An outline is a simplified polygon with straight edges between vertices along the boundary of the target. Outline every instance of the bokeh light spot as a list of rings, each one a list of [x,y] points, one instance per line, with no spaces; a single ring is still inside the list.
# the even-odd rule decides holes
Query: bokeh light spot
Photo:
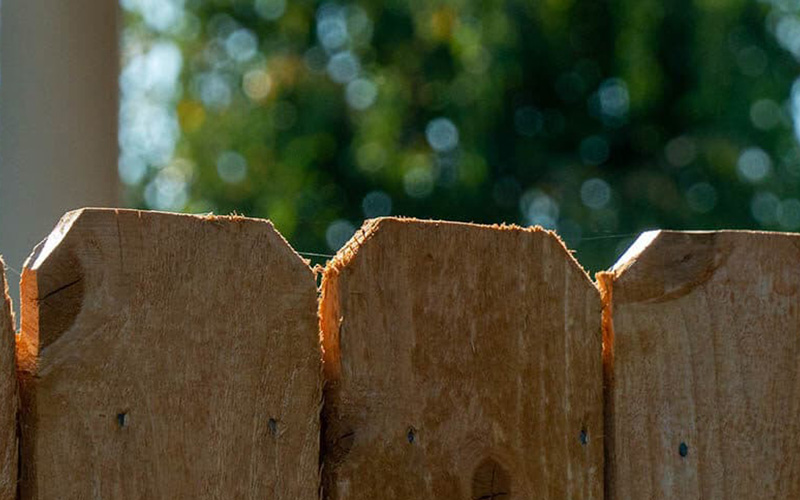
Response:
[[[347,24],[343,9],[339,6],[331,3],[325,3],[317,11],[317,20],[316,27],[318,39],[325,49],[332,51],[340,48],[345,45],[348,39],[348,31]]]
[[[337,219],[329,225],[325,233],[328,246],[333,252],[337,251],[346,244],[348,240],[352,237],[355,232],[355,227],[349,221],[342,219]]]
[[[255,0],[254,7],[257,13],[263,18],[269,20],[277,20],[284,14],[286,7],[286,0]]]
[[[171,211],[181,211],[186,205],[188,198],[188,181],[191,174],[191,164],[185,161],[177,161],[161,169],[155,177],[146,187],[144,193],[145,201],[148,207],[158,210]]]
[[[793,121],[795,135],[799,142],[800,140],[800,77],[793,82],[790,95],[791,110]],[[798,45],[800,51],[800,33],[798,33]]]
[[[257,51],[258,41],[254,33],[246,29],[242,28],[235,31],[228,36],[225,42],[225,47],[228,54],[231,58],[239,62],[245,62],[253,58]]]
[[[436,118],[428,123],[425,133],[428,142],[434,151],[441,152],[451,151],[457,147],[459,142],[459,133],[457,128],[453,122],[446,118]]]
[[[684,167],[695,161],[697,154],[697,150],[695,142],[690,136],[680,136],[670,140],[665,147],[664,151],[668,162],[675,167]]]
[[[763,226],[769,226],[774,225],[777,221],[777,213],[780,202],[779,198],[772,192],[757,192],[751,199],[750,207],[753,218]]]
[[[364,110],[370,107],[375,101],[378,91],[377,86],[370,80],[362,78],[358,78],[350,82],[346,88],[346,100],[351,107],[357,110]]]
[[[581,200],[587,207],[596,210],[605,207],[611,199],[611,189],[608,183],[599,178],[593,178],[585,181],[582,185],[580,191]]]
[[[556,229],[559,213],[559,206],[553,198],[545,193],[537,189],[533,189],[525,192],[520,200],[520,209],[525,220],[528,225],[538,225],[548,229]]]
[[[121,5],[126,10],[140,13],[146,25],[157,32],[164,32],[178,25],[185,13],[184,6],[184,0],[122,0]]]
[[[630,100],[627,86],[624,80],[617,78],[612,78],[604,81],[600,86],[598,91],[598,95],[600,106],[600,110],[604,118],[604,121],[611,125],[615,125],[625,118],[629,110]]]
[[[365,217],[368,218],[387,216],[391,214],[392,206],[392,198],[386,193],[378,189],[367,194],[362,201],[362,209]]]
[[[235,151],[224,151],[218,157],[216,165],[218,174],[221,180],[230,184],[235,184],[241,182],[246,178],[247,172],[247,163],[244,157]]]
[[[410,196],[416,198],[421,198],[429,196],[433,192],[434,182],[433,176],[429,168],[420,166],[411,169],[403,176],[403,183],[405,192]]]
[[[772,163],[768,154],[763,150],[757,147],[752,147],[743,151],[740,156],[737,163],[737,170],[743,180],[754,183],[763,180],[769,174],[772,167]]]
[[[782,112],[780,106],[774,101],[770,99],[760,99],[753,103],[750,109],[750,117],[751,121],[756,128],[766,131],[773,129],[780,124]]]
[[[351,51],[346,51],[335,54],[328,62],[327,67],[328,73],[332,80],[338,83],[343,84],[347,83],[354,79],[358,76],[360,69],[360,64],[358,59]]]
[[[243,89],[246,95],[253,101],[260,101],[265,99],[269,94],[272,87],[272,80],[268,73],[262,69],[253,69],[244,74],[243,81]]]
[[[226,77],[217,72],[206,72],[198,75],[195,79],[194,86],[198,95],[207,108],[214,110],[220,111],[226,108],[230,105],[231,97],[231,89]]]
[[[366,172],[375,172],[381,169],[384,165],[386,161],[386,151],[378,142],[370,142],[358,147],[356,154],[356,162],[360,169]]]
[[[134,186],[138,184],[143,180],[147,170],[147,166],[140,156],[124,152],[120,156],[119,166],[118,164],[119,176],[123,183],[129,186]]]

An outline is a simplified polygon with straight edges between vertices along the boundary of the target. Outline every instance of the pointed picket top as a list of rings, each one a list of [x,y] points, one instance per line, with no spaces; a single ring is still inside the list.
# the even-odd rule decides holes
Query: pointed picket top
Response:
[[[17,348],[22,384],[22,458],[20,498],[85,497],[177,498],[258,497],[317,499],[319,447],[320,356],[316,323],[316,286],[313,272],[268,221],[241,217],[198,216],[110,209],[84,209],[68,213],[28,259],[22,275],[22,328]]]
[[[574,265],[576,271],[581,272],[588,284],[592,283],[591,278],[557,233],[539,226],[521,226],[514,224],[481,224],[465,222],[413,218],[409,217],[379,217],[365,220],[363,224],[336,254],[332,260],[328,263],[329,273],[334,273],[351,262],[366,244],[370,240],[383,232],[394,230],[404,231],[413,229],[418,231],[441,227],[452,228],[458,228],[494,234],[498,233],[535,234],[552,241],[553,247],[563,252],[564,256]]]
[[[325,268],[320,313],[326,382],[323,484],[326,499],[404,498],[502,498],[600,498],[602,494],[602,380],[599,294],[593,283],[554,233],[543,229],[392,218],[369,220]],[[530,450],[536,450],[537,460],[530,460]]]
[[[49,236],[39,244],[25,262],[21,282],[24,297],[21,301],[21,342],[28,354],[23,354],[22,365],[26,366],[29,359],[56,339],[69,328],[77,315],[87,306],[95,309],[84,313],[103,314],[97,311],[112,311],[128,298],[135,288],[131,282],[141,270],[134,269],[137,255],[145,246],[152,247],[172,238],[168,231],[162,235],[163,240],[142,240],[146,235],[140,232],[162,225],[167,229],[169,224],[179,221],[197,229],[226,227],[233,238],[238,233],[252,231],[288,267],[313,279],[313,273],[306,260],[299,256],[269,221],[238,216],[194,215],[107,208],[85,208],[68,212],[63,216]],[[43,304],[47,304],[46,313],[40,311]],[[40,328],[39,321],[49,322]]]
[[[338,347],[338,300],[331,297],[338,292],[336,282],[342,270],[353,265],[358,257],[369,253],[372,246],[380,246],[383,239],[396,240],[402,235],[435,231],[440,227],[450,231],[463,231],[474,234],[480,234],[491,239],[497,235],[517,235],[517,237],[536,238],[548,242],[548,253],[561,254],[565,260],[571,264],[571,273],[583,280],[587,287],[595,288],[591,278],[564,243],[556,232],[537,226],[522,227],[514,224],[500,224],[486,225],[471,223],[437,220],[429,220],[406,217],[380,217],[366,220],[363,224],[326,265],[321,287],[320,318],[320,330],[330,334],[322,336],[322,344],[325,355],[325,369],[329,378],[336,378],[339,372]],[[332,300],[323,300],[327,296]],[[390,245],[399,243],[394,241]]]

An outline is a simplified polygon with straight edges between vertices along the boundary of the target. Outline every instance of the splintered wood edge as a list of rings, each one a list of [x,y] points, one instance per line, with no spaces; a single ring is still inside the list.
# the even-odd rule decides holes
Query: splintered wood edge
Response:
[[[322,277],[319,310],[318,314],[321,346],[323,355],[323,370],[326,381],[338,380],[341,369],[339,346],[339,333],[342,320],[340,308],[339,287],[339,279],[342,272],[356,257],[359,252],[384,226],[393,225],[445,226],[471,228],[487,231],[507,231],[536,234],[542,234],[554,240],[574,266],[584,278],[587,284],[594,289],[595,285],[586,271],[556,232],[537,226],[523,227],[512,224],[500,224],[486,225],[471,223],[398,217],[382,217],[367,220],[325,266]]]
[[[67,241],[73,235],[78,239],[82,230],[81,223],[89,217],[105,217],[116,219],[121,214],[133,214],[139,217],[168,217],[217,224],[244,222],[266,225],[277,240],[278,245],[288,251],[288,260],[294,260],[307,270],[311,280],[314,280],[314,272],[310,266],[310,261],[299,255],[269,220],[244,217],[237,215],[222,216],[210,214],[200,215],[126,209],[100,208],[84,208],[68,212],[63,216],[50,234],[40,243],[35,248],[24,264],[20,285],[21,298],[20,302],[21,328],[16,340],[16,355],[18,370],[22,373],[35,374],[39,350],[39,295],[37,275],[50,258],[58,260],[57,249],[72,244],[80,244],[80,241]],[[69,313],[73,320],[82,304],[74,304]]]
[[[6,265],[0,256],[0,291],[2,291],[2,301],[0,313],[0,348],[10,350],[0,357],[11,363],[0,367],[2,369],[0,385],[4,390],[6,399],[0,403],[2,406],[4,417],[8,417],[12,425],[8,428],[3,429],[0,438],[0,498],[14,498],[17,489],[18,459],[18,440],[16,424],[18,405],[18,395],[19,391],[17,386],[16,371],[14,364],[14,316],[10,297],[8,293],[8,282],[5,275]]]
[[[14,313],[9,292],[9,284],[7,280],[5,271],[7,267],[2,256],[0,254],[0,292],[2,292],[2,296],[0,299],[3,303],[3,312],[0,314],[4,314],[8,318],[10,330],[13,332],[14,328]]]

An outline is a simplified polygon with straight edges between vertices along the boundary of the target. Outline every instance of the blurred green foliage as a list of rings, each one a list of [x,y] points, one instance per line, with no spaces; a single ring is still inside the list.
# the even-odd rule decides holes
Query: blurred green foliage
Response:
[[[795,108],[800,109],[800,90],[794,87],[800,54],[800,20],[792,3],[739,0],[536,0],[359,1],[327,2],[268,0],[122,0],[126,18],[122,88],[120,172],[133,206],[194,212],[236,213],[269,218],[299,251],[333,253],[365,218],[389,214],[492,223],[538,224],[558,230],[588,269],[607,268],[640,230],[659,227],[680,229],[727,228],[800,229],[800,154],[794,128]]]

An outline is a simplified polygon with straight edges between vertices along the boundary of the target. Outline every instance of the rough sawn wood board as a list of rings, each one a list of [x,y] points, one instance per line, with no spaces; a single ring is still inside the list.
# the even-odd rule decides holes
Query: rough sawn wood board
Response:
[[[318,498],[319,416],[321,368],[316,317],[316,289],[312,271],[267,221],[233,217],[203,217],[125,210],[87,209],[68,213],[27,261],[22,278],[22,332],[16,351],[22,373],[22,454],[21,497],[46,499],[263,498],[312,500]]]
[[[608,396],[607,401],[608,499],[777,499],[800,498],[800,277],[800,235],[728,231],[691,233],[657,231],[643,234],[610,272],[598,276],[604,288]]]
[[[368,222],[325,269],[320,317],[324,352],[325,390],[323,491],[328,499],[566,499],[601,499],[603,472],[601,306],[598,290],[553,233],[539,229],[378,218]]]

